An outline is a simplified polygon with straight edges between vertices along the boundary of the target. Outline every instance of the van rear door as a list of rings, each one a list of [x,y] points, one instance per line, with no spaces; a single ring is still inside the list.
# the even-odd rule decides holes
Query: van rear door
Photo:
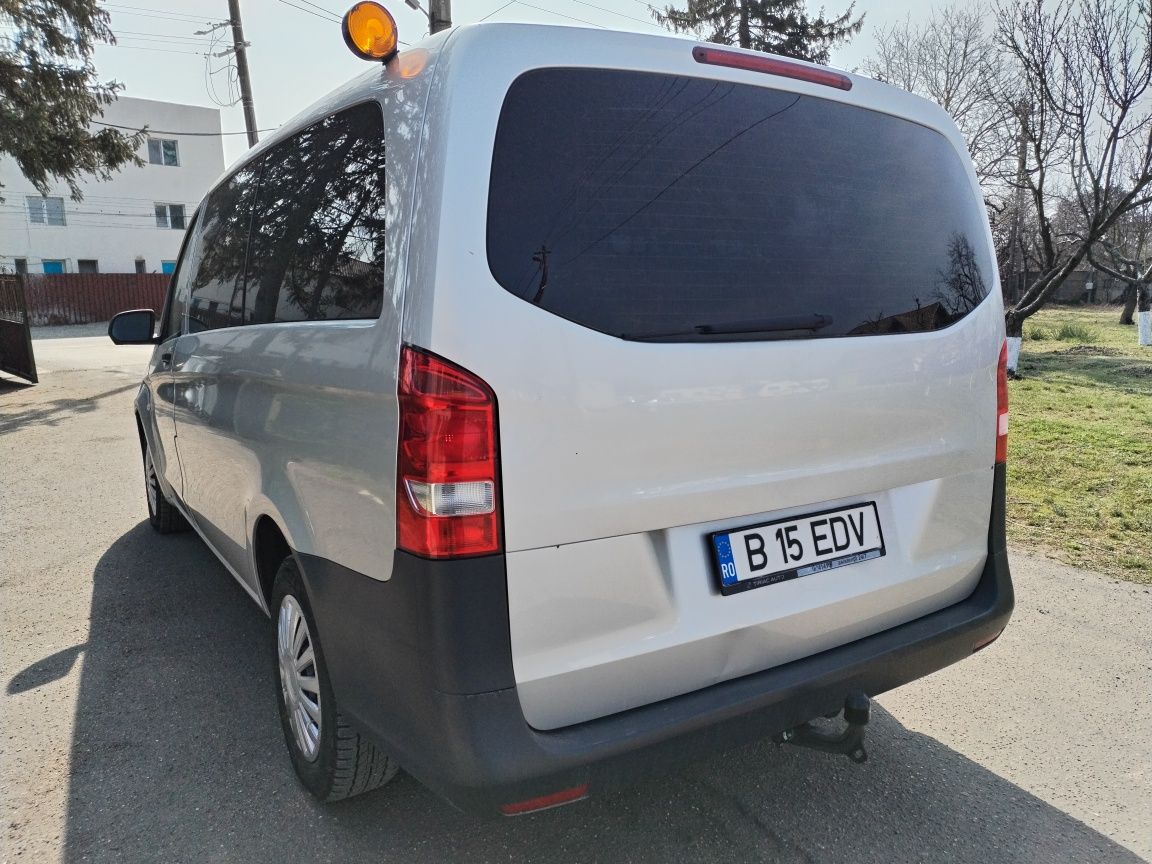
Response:
[[[471,152],[492,99],[460,79],[461,120],[446,120],[445,190],[431,339],[433,349],[472,369],[494,387],[499,403],[504,513],[514,666],[525,716],[537,728],[554,728],[677,695],[839,645],[956,603],[972,590],[986,554],[996,422],[995,368],[1003,333],[986,220],[970,169],[949,132],[882,110],[885,88],[867,84],[851,95],[764,75],[699,66],[684,43],[670,40],[650,69],[537,68],[516,76],[503,97],[493,138],[483,243],[465,228],[475,187],[453,167],[453,150],[469,120]],[[753,557],[726,580],[723,539]],[[922,107],[924,117],[948,131],[944,115]]]

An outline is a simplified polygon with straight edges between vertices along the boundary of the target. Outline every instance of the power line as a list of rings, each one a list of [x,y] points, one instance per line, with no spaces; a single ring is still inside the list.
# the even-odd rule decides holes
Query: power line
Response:
[[[153,33],[139,31],[122,30],[113,32],[117,36],[122,35],[128,37],[145,37],[168,40],[190,41],[200,43],[205,43],[209,41],[203,37],[188,35]]]
[[[309,0],[299,0],[309,6],[321,11],[339,20],[341,19],[341,16],[337,13],[325,7],[319,5]]]
[[[232,132],[188,132],[165,130],[148,129],[148,133],[162,135],[160,134],[170,135],[196,137],[212,137],[226,135],[243,135],[248,133],[246,131]],[[94,124],[114,128],[135,131],[141,131],[138,127],[128,126],[97,121],[92,121]],[[277,127],[268,128],[256,130],[258,132],[268,132],[275,131]]]
[[[148,201],[153,202],[156,200],[152,197],[144,196],[105,196],[97,195],[85,192],[83,198],[84,202],[96,202],[98,206],[120,207],[135,206],[134,204],[127,204],[122,202]],[[19,207],[20,205],[10,205],[6,203],[0,205],[0,207],[11,206],[15,206]],[[106,201],[111,202],[106,205],[98,203]],[[48,197],[66,197],[64,196],[45,196]],[[25,197],[42,197],[38,195]]]
[[[276,0],[278,2],[331,23],[342,23],[342,18],[320,6],[313,3],[308,4],[327,13],[326,15],[298,5],[287,0]],[[402,40],[397,40],[399,45],[408,47],[409,43]],[[301,2],[308,2],[308,0],[301,0]]]
[[[645,24],[649,26],[653,26],[663,30],[663,26],[652,20],[645,20],[634,16],[628,15],[606,7],[596,5],[585,0],[570,0],[572,2],[615,15]]]
[[[115,218],[146,219],[154,219],[154,210],[150,209],[139,212],[131,213],[118,211],[74,209],[65,207],[65,218],[77,216],[93,216]],[[154,204],[172,204],[189,207],[193,206],[195,202],[166,200],[161,202],[153,199],[147,199]],[[22,206],[18,205],[2,204],[0,208],[22,210]],[[90,222],[84,222],[80,224],[93,224]]]
[[[210,23],[200,19],[182,18],[175,18],[164,15],[125,11],[121,10],[107,10],[117,15],[123,15],[135,17],[142,17],[183,24],[203,24]]]
[[[755,121],[721,143],[680,172],[657,193],[623,220],[588,244],[579,252],[560,263],[569,263],[580,257],[623,227],[655,203],[670,189],[698,167],[737,139],[771,119],[789,110],[797,104],[802,97],[796,94],[795,99],[787,105]]]
[[[192,43],[173,41],[164,41],[147,39],[140,37],[124,37],[124,39],[117,39],[115,46],[123,45],[129,47],[140,45],[148,45],[154,47],[169,49],[183,49],[191,51],[195,51],[199,46]]]
[[[176,50],[170,48],[154,47],[147,47],[145,46],[104,43],[104,47],[121,48],[140,50],[161,51],[171,54],[187,54],[193,56],[202,56],[201,52],[184,51]]]
[[[553,10],[527,3],[522,0],[515,0],[516,4],[522,6],[564,18],[601,29],[608,29],[599,24],[562,13]],[[280,1],[285,3],[285,0]]]
[[[221,100],[215,91],[215,75],[222,71],[226,72],[233,67],[229,60],[223,67],[213,70],[212,65],[213,57],[220,45],[221,37],[218,28],[212,28],[208,50],[205,55],[204,72],[204,80],[205,88],[211,100],[219,107],[229,107],[236,102],[231,99],[232,91],[230,74],[226,79],[229,89],[229,101]]]
[[[516,4],[517,0],[511,0],[479,19],[477,23],[482,22],[488,19],[509,7]]]
[[[277,0],[277,2],[318,18],[329,21],[331,23],[340,23],[341,19],[337,17],[332,13],[323,14],[293,3],[288,0]]]
[[[102,7],[107,10],[126,14],[149,13],[148,17],[163,17],[171,19],[183,18],[195,23],[203,23],[197,16],[165,9],[161,9],[153,7],[143,7],[125,4],[106,4]]]

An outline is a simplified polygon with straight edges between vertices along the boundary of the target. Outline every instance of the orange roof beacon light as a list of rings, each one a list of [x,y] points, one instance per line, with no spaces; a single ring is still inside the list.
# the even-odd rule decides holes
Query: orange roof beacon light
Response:
[[[345,14],[342,20],[342,30],[344,41],[353,54],[362,59],[369,60],[378,60],[386,63],[396,56],[398,48],[398,31],[394,18],[380,3],[364,1],[354,4]]]

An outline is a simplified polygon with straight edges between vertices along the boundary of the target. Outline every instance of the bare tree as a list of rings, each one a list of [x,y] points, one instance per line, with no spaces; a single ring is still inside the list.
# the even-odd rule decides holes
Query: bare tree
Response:
[[[1149,311],[1152,294],[1148,285],[1152,278],[1152,205],[1145,204],[1132,210],[1089,250],[1088,258],[1093,267],[1120,281],[1126,286],[1120,323],[1124,325],[1134,325],[1134,314],[1138,309],[1142,312]]]
[[[985,188],[985,197],[998,198],[993,188],[1004,175],[1004,162],[1016,153],[1011,137],[1004,134],[1005,127],[1011,125],[1011,112],[1002,97],[1007,85],[1004,59],[987,25],[988,11],[986,6],[954,4],[935,10],[926,22],[915,24],[910,20],[875,30],[876,56],[862,64],[865,74],[935,101],[953,117],[968,145],[978,177]],[[1003,207],[990,200],[990,206]]]
[[[1019,338],[1024,320],[1039,310],[1125,214],[1152,201],[1152,11],[1148,4],[1137,5],[1121,0],[1015,0],[996,7],[996,41],[1015,63],[1014,87],[1005,92],[1005,104],[1012,107],[1024,147],[1023,169],[1005,180],[1022,188],[1036,217],[1038,232],[1035,246],[1039,272],[1005,316],[1009,336]],[[1079,210],[1080,231],[1073,236],[1059,232],[1053,225],[1063,190]]]
[[[970,7],[957,3],[935,9],[926,21],[914,24],[910,17],[898,24],[875,29],[876,55],[862,64],[864,73],[937,102],[954,118],[969,148],[988,211],[1005,298],[1015,299],[1022,292],[1021,273],[1034,268],[1030,239],[1036,233],[1030,230],[1034,221],[1020,182],[1004,182],[1023,171],[1024,145],[1012,100],[1005,95],[1013,92],[1012,63],[995,39],[989,7],[979,3]]]

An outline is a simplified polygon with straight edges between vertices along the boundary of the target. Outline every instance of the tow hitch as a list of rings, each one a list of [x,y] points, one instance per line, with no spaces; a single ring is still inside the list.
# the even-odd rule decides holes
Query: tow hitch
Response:
[[[845,755],[858,764],[867,761],[867,755],[863,743],[865,730],[870,714],[870,699],[866,694],[858,692],[848,695],[842,712],[848,727],[838,734],[821,730],[807,722],[777,735],[774,740],[778,745],[789,744],[829,753]]]

